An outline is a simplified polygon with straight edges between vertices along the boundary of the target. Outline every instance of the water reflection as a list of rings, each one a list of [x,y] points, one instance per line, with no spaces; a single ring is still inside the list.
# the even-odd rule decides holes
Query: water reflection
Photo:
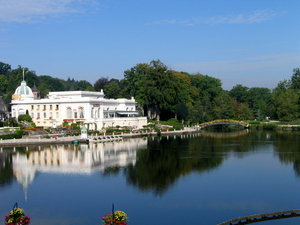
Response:
[[[204,136],[216,138],[229,138],[236,137],[244,135],[246,135],[250,132],[249,131],[248,129],[242,129],[244,130],[240,130],[232,132],[213,132],[205,131],[201,131],[201,135]]]
[[[230,133],[221,133],[203,132],[196,134],[133,139],[126,140],[119,142],[110,142],[98,144],[80,145],[34,146],[29,147],[9,149],[14,151],[8,152],[6,148],[0,152],[0,186],[10,185],[15,178],[25,191],[25,195],[29,186],[39,172],[47,173],[66,174],[82,174],[89,175],[97,170],[102,174],[119,174],[120,168],[124,168],[124,175],[128,185],[135,187],[142,192],[150,192],[157,196],[162,196],[175,185],[179,178],[190,174],[194,172],[201,174],[210,172],[220,167],[225,160],[232,156],[239,158],[243,158],[257,151],[261,151],[262,147],[273,152],[273,147],[276,156],[278,156],[281,162],[287,164],[293,164],[296,175],[300,177],[300,144],[298,132],[278,132],[272,131],[262,132],[243,130]]]
[[[278,141],[274,143],[275,148],[275,155],[279,157],[280,161],[285,164],[292,164],[294,168],[295,173],[297,177],[300,177],[300,143],[299,132],[292,131],[292,132],[285,131],[283,132],[278,132],[277,135],[277,139]]]
[[[0,152],[0,187],[4,187],[4,186],[12,184],[13,178],[13,172],[11,155],[7,152]]]
[[[147,139],[131,139],[126,141],[116,142],[110,142],[98,144],[69,145],[39,146],[19,148],[17,152],[15,148],[11,153],[5,149],[0,154],[0,160],[1,164],[0,169],[0,185],[2,186],[11,184],[13,179],[16,178],[17,182],[21,185],[25,192],[25,200],[27,197],[27,189],[39,172],[47,173],[70,174],[83,174],[88,175],[96,171],[104,173],[111,168],[116,167],[134,166],[136,162],[136,153],[138,149],[145,148],[147,145]]]

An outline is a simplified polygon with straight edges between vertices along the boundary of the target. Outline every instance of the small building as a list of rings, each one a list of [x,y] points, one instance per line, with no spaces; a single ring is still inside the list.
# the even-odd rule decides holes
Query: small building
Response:
[[[18,116],[27,112],[32,118],[33,122],[35,122],[37,126],[48,127],[53,127],[53,122],[59,126],[66,122],[70,123],[79,122],[83,122],[89,130],[98,130],[103,128],[121,126],[119,127],[130,126],[134,126],[140,128],[147,124],[147,117],[139,117],[139,113],[136,109],[136,103],[134,98],[128,99],[123,98],[115,99],[108,99],[104,98],[103,89],[99,92],[79,91],[68,91],[50,92],[45,99],[38,99],[31,89],[31,88],[27,86],[25,81],[23,80],[12,97],[11,106],[11,116],[18,118]]]

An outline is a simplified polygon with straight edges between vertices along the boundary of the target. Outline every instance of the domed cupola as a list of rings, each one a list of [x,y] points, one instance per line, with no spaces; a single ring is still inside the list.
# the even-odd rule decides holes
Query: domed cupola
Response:
[[[16,89],[14,95],[16,100],[17,99],[34,99],[34,95],[30,87],[27,86],[26,81],[23,80],[21,83],[21,85]]]

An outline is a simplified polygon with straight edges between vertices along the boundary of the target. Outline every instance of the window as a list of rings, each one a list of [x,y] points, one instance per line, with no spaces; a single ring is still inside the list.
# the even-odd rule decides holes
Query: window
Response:
[[[31,110],[35,109],[34,108],[34,105],[31,105]]]
[[[50,110],[52,110],[52,105],[50,105]]]
[[[40,105],[37,105],[37,110],[40,110]]]
[[[34,118],[34,113],[31,113],[31,118]]]
[[[79,114],[79,118],[84,118],[84,110],[81,106],[78,110]]]
[[[113,118],[114,117],[114,113],[112,113],[108,115],[110,116],[108,117]]]
[[[44,113],[44,118],[46,118],[46,113]]]
[[[56,110],[60,109],[59,108],[59,105],[56,105]]]
[[[74,117],[76,120],[77,116],[77,112],[74,112]]]
[[[71,108],[67,108],[67,118],[70,119],[72,118],[72,109]]]
[[[37,118],[40,118],[40,113],[37,113]]]
[[[94,108],[92,108],[91,111],[91,118],[94,118],[93,111]]]
[[[59,116],[59,112],[56,112],[56,117],[58,120]]]
[[[108,113],[104,113],[103,116],[104,114],[104,118],[108,118]]]
[[[46,105],[43,105],[43,109],[45,112],[46,108]]]

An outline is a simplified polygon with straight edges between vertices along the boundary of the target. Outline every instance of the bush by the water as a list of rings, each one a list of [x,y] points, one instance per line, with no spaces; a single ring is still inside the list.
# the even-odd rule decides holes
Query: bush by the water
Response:
[[[258,121],[250,121],[249,124],[255,124],[259,125],[261,123]]]
[[[267,129],[268,130],[269,129],[270,130],[274,129],[278,127],[278,125],[273,123],[269,123],[267,124],[263,124],[263,129]]]
[[[22,138],[23,132],[23,130],[20,130],[16,131],[16,133],[7,134],[3,135],[0,135],[0,139],[4,139],[3,140],[7,139],[11,139],[15,138],[17,139]]]

